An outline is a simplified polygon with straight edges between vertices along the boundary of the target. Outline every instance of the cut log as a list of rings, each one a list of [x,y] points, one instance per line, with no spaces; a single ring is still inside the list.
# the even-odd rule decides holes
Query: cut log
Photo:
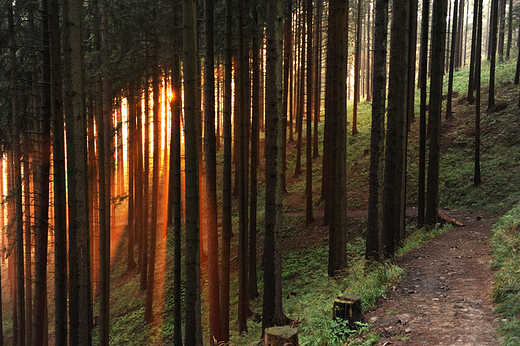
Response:
[[[448,217],[439,212],[438,211],[438,216],[439,220],[453,225],[459,227],[464,227],[465,225],[458,221],[454,219]]]
[[[333,318],[336,319],[347,320],[349,325],[349,329],[358,329],[356,322],[362,322],[362,313],[361,298],[358,296],[353,294],[339,295],[334,301],[333,308]]]
[[[292,328],[289,326],[281,326],[277,327],[273,327],[265,329],[265,346],[299,346],[297,333],[298,332],[297,328]]]

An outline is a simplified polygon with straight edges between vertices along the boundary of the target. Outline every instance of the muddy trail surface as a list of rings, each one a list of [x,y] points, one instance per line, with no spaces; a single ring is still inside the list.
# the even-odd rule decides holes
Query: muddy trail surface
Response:
[[[490,296],[492,288],[492,272],[490,268],[491,257],[489,251],[488,238],[492,226],[497,219],[497,215],[470,211],[443,210],[442,213],[463,223],[465,227],[457,227],[446,233],[433,239],[421,248],[411,252],[398,259],[397,264],[406,270],[405,277],[387,292],[386,298],[379,301],[376,307],[369,310],[365,315],[365,321],[373,323],[373,331],[380,333],[381,337],[378,345],[499,345],[499,340],[495,332],[498,322],[493,313],[494,305]]]

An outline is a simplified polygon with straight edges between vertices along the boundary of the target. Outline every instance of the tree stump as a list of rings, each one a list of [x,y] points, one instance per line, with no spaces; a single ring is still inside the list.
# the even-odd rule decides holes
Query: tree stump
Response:
[[[299,346],[297,334],[298,330],[289,326],[281,326],[279,327],[273,327],[265,329],[265,346]]]
[[[347,320],[349,325],[350,329],[358,329],[359,327],[355,322],[362,322],[362,314],[361,299],[359,296],[351,294],[347,294],[338,296],[334,301],[333,308],[333,318],[336,319]]]

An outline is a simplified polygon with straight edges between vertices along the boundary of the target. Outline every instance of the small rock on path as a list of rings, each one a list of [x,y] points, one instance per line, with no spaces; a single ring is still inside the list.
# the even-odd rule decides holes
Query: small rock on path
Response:
[[[491,257],[489,252],[488,237],[497,217],[491,214],[472,211],[443,210],[444,214],[465,224],[465,227],[457,227],[443,235],[436,237],[421,248],[411,252],[398,259],[398,265],[406,269],[407,273],[403,280],[391,288],[385,299],[381,299],[377,306],[365,314],[365,321],[374,323],[373,329],[381,335],[378,345],[458,345],[462,346],[473,345],[500,345],[495,330],[497,326],[496,316],[493,315],[494,305],[490,296],[492,288],[492,272],[490,268]]]

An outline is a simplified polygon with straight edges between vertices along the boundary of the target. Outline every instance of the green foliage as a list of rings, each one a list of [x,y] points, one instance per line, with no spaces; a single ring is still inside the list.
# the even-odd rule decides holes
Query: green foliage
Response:
[[[520,256],[518,252],[520,251],[520,205],[517,205],[497,222],[493,228],[490,240],[490,246],[493,257],[492,266],[495,270],[494,279],[494,288],[492,296],[497,305],[495,312],[500,315],[504,319],[504,323],[500,326],[499,331],[503,336],[502,345],[518,345],[520,338],[520,320],[517,319],[520,314]]]

